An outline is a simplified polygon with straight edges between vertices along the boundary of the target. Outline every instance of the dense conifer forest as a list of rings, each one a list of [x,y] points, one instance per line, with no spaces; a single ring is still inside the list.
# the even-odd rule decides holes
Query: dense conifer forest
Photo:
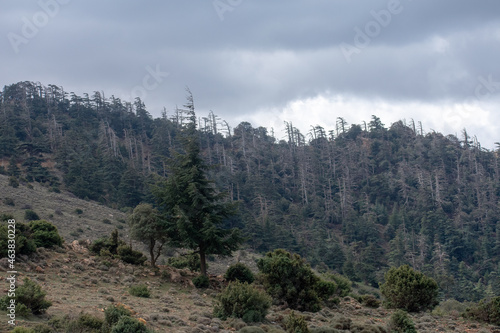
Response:
[[[500,227],[499,221],[500,177],[498,152],[486,150],[463,129],[460,137],[428,131],[418,122],[402,120],[387,126],[375,115],[365,124],[348,124],[349,119],[338,118],[336,128],[332,130],[313,125],[308,133],[301,133],[290,123],[284,123],[285,131],[279,134],[262,127],[255,128],[248,122],[240,123],[234,128],[211,112],[206,115],[198,115],[198,133],[205,162],[211,166],[210,174],[218,190],[230,193],[227,200],[239,203],[239,214],[227,221],[227,227],[239,227],[247,238],[247,246],[260,253],[282,247],[305,257],[319,270],[331,269],[344,274],[352,280],[378,286],[389,267],[406,264],[435,278],[441,289],[441,297],[476,301],[484,297],[500,294]],[[20,181],[42,183],[54,191],[66,190],[78,197],[97,201],[112,207],[129,210],[142,202],[154,203],[151,187],[168,174],[169,158],[181,147],[178,136],[186,121],[186,111],[180,108],[165,113],[154,119],[139,98],[132,104],[96,91],[91,95],[78,96],[64,91],[62,87],[29,82],[22,82],[4,87],[0,95],[0,171]],[[188,90],[188,102],[193,97]]]

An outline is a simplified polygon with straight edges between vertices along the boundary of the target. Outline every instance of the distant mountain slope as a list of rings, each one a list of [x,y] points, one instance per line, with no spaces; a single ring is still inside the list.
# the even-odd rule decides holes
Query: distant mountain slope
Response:
[[[18,222],[24,222],[24,214],[26,209],[30,209],[36,212],[41,219],[45,219],[56,225],[60,233],[68,243],[76,239],[89,239],[94,240],[103,236],[108,236],[115,227],[122,228],[126,227],[125,221],[126,215],[118,210],[110,208],[95,202],[82,200],[67,192],[58,193],[50,192],[44,187],[37,183],[23,184],[16,188],[8,186],[8,177],[4,175],[0,175],[0,187],[3,191],[0,195],[0,214],[12,214]],[[81,210],[81,215],[76,212],[77,208]],[[14,206],[5,203],[7,202],[14,203]],[[126,236],[124,232],[122,237]]]
[[[229,193],[228,200],[239,201],[240,216],[226,222],[228,226],[240,227],[248,237],[248,245],[259,252],[282,248],[299,253],[319,268],[329,268],[342,272],[353,280],[378,285],[388,267],[407,264],[436,278],[442,287],[443,297],[474,300],[500,293],[500,172],[498,152],[485,150],[464,128],[461,137],[433,132],[426,133],[421,124],[403,120],[386,127],[376,115],[362,124],[348,124],[346,119],[338,118],[335,130],[312,125],[309,133],[303,134],[290,123],[285,123],[286,130],[283,137],[244,121],[233,129],[211,112],[199,118],[198,132],[204,157],[213,168],[210,173],[218,189]],[[149,190],[159,177],[168,176],[171,151],[180,151],[177,138],[183,127],[185,112],[181,107],[154,119],[139,98],[133,103],[125,103],[114,97],[107,98],[100,92],[78,96],[54,85],[46,87],[36,83],[22,82],[4,87],[0,97],[0,157],[5,167],[0,171],[14,178],[42,184],[53,191],[66,190],[78,197],[98,201],[110,207],[133,207],[142,201],[155,202]]]

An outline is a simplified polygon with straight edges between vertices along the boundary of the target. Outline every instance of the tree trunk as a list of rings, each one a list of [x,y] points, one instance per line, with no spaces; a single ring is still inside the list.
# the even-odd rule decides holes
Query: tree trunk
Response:
[[[206,261],[206,256],[205,251],[200,249],[199,253],[200,257],[200,270],[202,275],[207,276]]]
[[[154,268],[156,268],[156,258],[154,254],[155,241],[154,239],[150,239],[150,244],[149,249],[151,260],[151,266]]]

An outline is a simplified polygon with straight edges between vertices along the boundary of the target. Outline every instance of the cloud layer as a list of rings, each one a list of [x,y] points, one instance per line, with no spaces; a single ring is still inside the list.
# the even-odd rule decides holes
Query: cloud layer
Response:
[[[349,123],[359,123],[375,114],[387,125],[402,118],[421,120],[425,128],[459,135],[464,126],[489,149],[499,140],[500,72],[498,57],[500,53],[500,2],[492,0],[474,2],[462,0],[431,1],[391,0],[387,1],[369,0],[352,2],[319,0],[312,2],[293,0],[283,3],[254,0],[112,2],[53,0],[3,2],[0,14],[1,86],[26,80],[59,85],[76,93],[99,91],[128,100],[139,95],[156,117],[165,106],[168,111],[184,103],[185,87],[190,87],[201,116],[211,110],[234,126],[241,120],[250,120],[254,126],[276,126],[276,132],[281,131],[283,120],[293,121],[303,132],[316,123],[331,129],[337,117],[344,117]]]

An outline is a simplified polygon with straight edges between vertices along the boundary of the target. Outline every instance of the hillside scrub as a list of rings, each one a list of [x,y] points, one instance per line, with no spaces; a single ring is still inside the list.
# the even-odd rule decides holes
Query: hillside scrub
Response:
[[[404,265],[398,268],[391,268],[385,275],[385,283],[381,285],[381,291],[385,299],[386,307],[402,309],[411,312],[416,312],[434,308],[438,303],[438,286],[434,279],[427,277],[422,273],[414,270],[407,265]]]
[[[258,260],[257,265],[262,275],[264,286],[267,292],[274,298],[282,302],[286,302],[291,309],[316,312],[320,310],[321,306],[321,299],[326,300],[335,293],[337,287],[334,282],[324,281],[314,274],[309,265],[297,254],[293,254],[282,249],[278,249],[272,252],[268,252],[265,257]]]
[[[231,283],[216,297],[217,302],[214,308],[214,315],[224,320],[230,317],[241,318],[246,322],[261,322],[264,318],[271,304],[271,297],[262,291],[257,289],[256,287],[245,282],[236,281]]]

